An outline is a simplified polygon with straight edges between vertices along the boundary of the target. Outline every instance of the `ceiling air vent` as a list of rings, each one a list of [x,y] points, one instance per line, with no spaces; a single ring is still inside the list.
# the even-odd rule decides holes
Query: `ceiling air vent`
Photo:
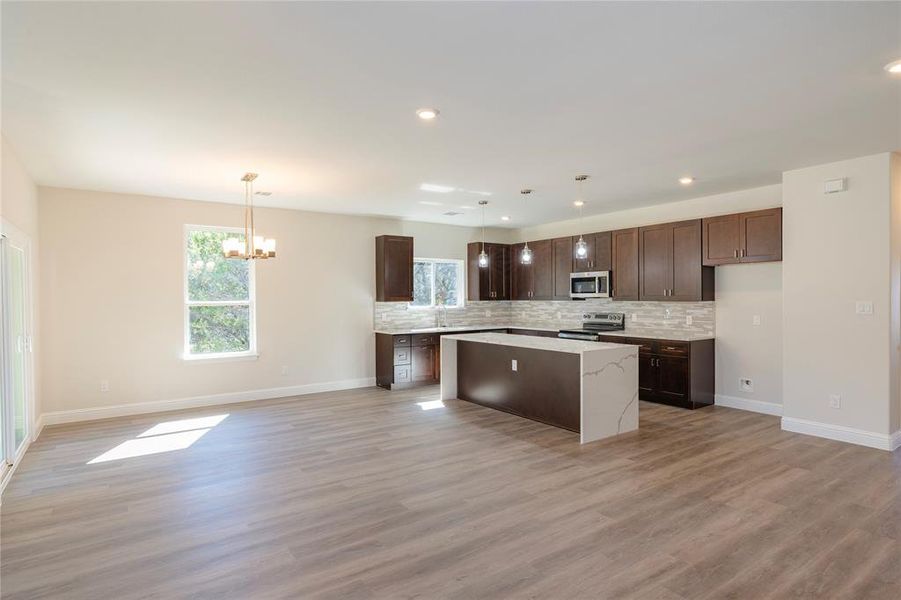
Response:
[[[257,191],[256,190],[255,195],[264,196],[271,196],[272,194],[271,192],[263,191]]]
[[[463,213],[455,211],[449,211],[444,213],[442,213],[446,216],[457,216],[463,214]]]

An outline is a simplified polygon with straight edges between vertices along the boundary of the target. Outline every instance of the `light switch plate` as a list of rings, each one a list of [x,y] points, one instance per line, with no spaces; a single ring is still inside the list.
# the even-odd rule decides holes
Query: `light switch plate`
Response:
[[[857,300],[856,303],[856,314],[863,315],[873,315],[874,310],[872,301],[867,301]]]
[[[824,193],[827,194],[842,192],[846,191],[847,187],[847,178],[839,178],[825,181],[824,186]]]
[[[685,318],[685,322],[686,326],[691,326],[693,323],[693,318],[691,315],[687,315]]]
[[[834,409],[841,409],[841,394],[831,394],[829,397],[829,406]]]
[[[761,319],[760,315],[753,315],[752,320],[752,325],[757,326],[761,325]]]

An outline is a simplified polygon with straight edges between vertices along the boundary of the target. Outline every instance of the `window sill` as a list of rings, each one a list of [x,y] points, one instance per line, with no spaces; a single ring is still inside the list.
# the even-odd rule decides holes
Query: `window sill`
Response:
[[[259,357],[258,353],[255,352],[251,353],[240,353],[218,354],[196,355],[183,355],[182,360],[188,363],[210,363],[229,362],[256,361]]]
[[[415,305],[408,304],[407,309],[410,310],[435,310],[441,308],[440,306],[434,305],[425,306],[421,305]],[[448,306],[447,309],[449,311],[461,310],[465,307],[462,305],[458,305],[456,306]]]

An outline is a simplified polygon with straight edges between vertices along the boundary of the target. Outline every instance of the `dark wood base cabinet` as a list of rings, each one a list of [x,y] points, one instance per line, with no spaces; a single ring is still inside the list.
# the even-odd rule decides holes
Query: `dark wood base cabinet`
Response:
[[[627,343],[639,345],[639,399],[692,409],[712,405],[714,401],[715,385],[715,371],[714,340],[702,340],[689,342],[660,340],[640,338],[628,338]],[[623,343],[623,338],[614,336],[602,336],[601,341],[616,343]]]
[[[440,379],[440,355],[439,334],[425,334],[395,335],[376,333],[376,385],[390,390],[438,383]]]

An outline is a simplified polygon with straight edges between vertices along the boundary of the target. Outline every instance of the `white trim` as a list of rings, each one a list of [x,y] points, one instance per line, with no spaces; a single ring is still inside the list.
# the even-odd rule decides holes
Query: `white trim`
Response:
[[[235,403],[264,400],[326,392],[375,386],[375,377],[364,378],[273,388],[244,391],[166,400],[62,411],[44,413],[41,418],[44,424],[51,425],[142,414]]]
[[[15,471],[21,463],[21,459],[27,452],[33,442],[37,440],[44,427],[44,420],[42,414],[34,425],[34,434],[26,438],[21,450],[13,464],[3,475],[0,481],[0,505],[2,505],[2,496]]]
[[[901,430],[889,435],[843,426],[789,417],[782,417],[781,424],[782,430],[850,443],[882,450],[892,451],[901,446]]]
[[[183,355],[181,359],[189,363],[193,363],[197,364],[242,361],[255,361],[259,359],[259,354],[255,352],[247,352],[245,353],[217,353],[203,354]]]
[[[777,416],[781,416],[783,412],[783,405],[778,403],[717,394],[715,396],[715,404],[720,406]]]

